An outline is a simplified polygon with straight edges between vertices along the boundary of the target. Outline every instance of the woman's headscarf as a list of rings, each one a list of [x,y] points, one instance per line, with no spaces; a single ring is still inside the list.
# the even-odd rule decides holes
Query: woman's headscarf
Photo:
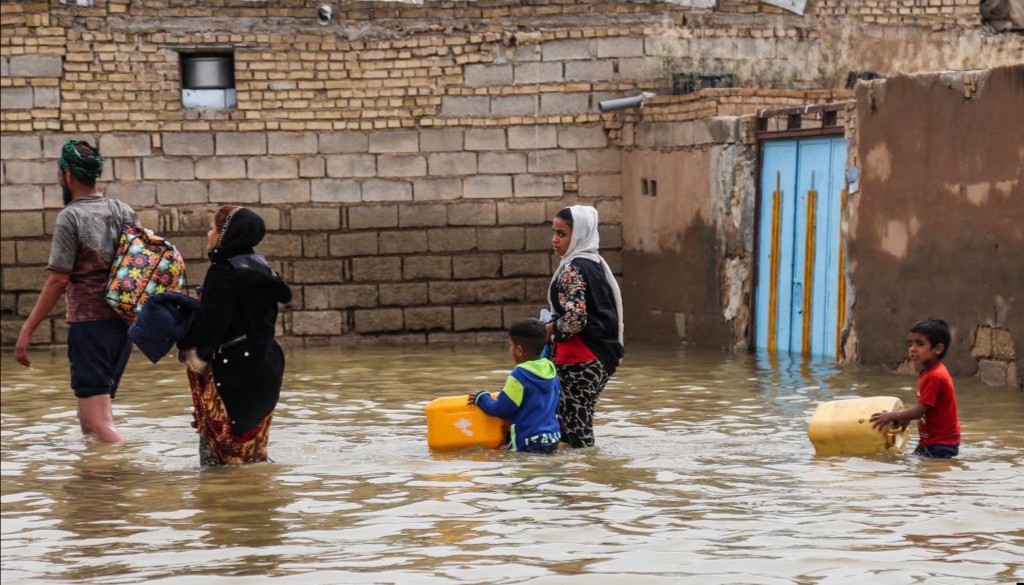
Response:
[[[232,211],[226,218],[216,245],[209,253],[210,260],[214,263],[225,260],[238,255],[254,253],[254,247],[260,243],[265,235],[265,225],[263,219],[250,209],[240,207]]]
[[[621,345],[624,339],[623,330],[623,308],[620,288],[609,266],[599,254],[598,212],[594,207],[576,205],[569,207],[573,220],[571,241],[566,254],[562,257],[551,281],[552,286],[557,281],[565,266],[569,265],[574,259],[581,258],[593,261],[603,268],[606,280],[613,293],[618,319],[618,340]],[[551,312],[555,312],[554,299],[549,298]]]

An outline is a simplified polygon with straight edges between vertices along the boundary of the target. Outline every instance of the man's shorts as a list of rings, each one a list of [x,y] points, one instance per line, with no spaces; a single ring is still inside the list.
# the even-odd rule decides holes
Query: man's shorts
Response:
[[[937,444],[935,445],[925,446],[919,445],[912,454],[927,457],[945,459],[952,458],[958,455],[958,451],[959,445],[943,445]]]
[[[77,398],[87,398],[99,395],[108,395],[114,397],[130,356],[132,347],[127,334],[128,326],[123,320],[118,318],[110,320],[70,323],[68,327],[68,353],[71,375],[71,386]]]

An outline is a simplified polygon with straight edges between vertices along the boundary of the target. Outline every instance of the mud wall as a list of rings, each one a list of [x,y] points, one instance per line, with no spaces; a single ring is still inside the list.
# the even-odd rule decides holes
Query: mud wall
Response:
[[[953,340],[946,363],[955,375],[979,374],[994,384],[1016,384],[1024,356],[1024,153],[1024,118],[1020,117],[1024,96],[1024,66],[1013,66],[980,73],[907,76],[861,85],[857,92],[857,124],[853,164],[861,168],[860,190],[850,197],[848,223],[848,275],[855,294],[846,346],[847,357],[866,364],[883,363],[896,367],[905,358],[905,330],[916,320],[928,317],[943,318],[952,326]]]

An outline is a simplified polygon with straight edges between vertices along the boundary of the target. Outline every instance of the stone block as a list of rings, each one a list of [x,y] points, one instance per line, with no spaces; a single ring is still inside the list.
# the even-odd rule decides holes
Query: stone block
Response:
[[[478,172],[484,174],[510,174],[526,172],[527,168],[526,154],[513,152],[481,152],[478,156]]]
[[[5,291],[27,291],[38,292],[41,288],[48,276],[48,271],[43,267],[3,267],[2,272],[2,289]]]
[[[136,183],[113,183],[105,188],[105,196],[118,200],[127,204],[137,211],[154,206],[156,202],[156,184]]]
[[[305,286],[301,287],[302,295],[302,308],[308,310],[326,309],[330,307],[329,295],[332,286],[328,285],[314,285],[312,286]],[[291,305],[294,309],[297,302],[293,299]],[[297,292],[298,287],[294,287],[293,293]]]
[[[598,82],[611,81],[614,71],[613,65],[611,61],[606,60],[604,61],[575,61],[566,63],[564,76],[566,80],[573,81],[593,81]]]
[[[497,278],[501,276],[501,257],[497,254],[474,254],[459,256],[453,258],[453,278],[461,279]]]
[[[489,251],[521,250],[524,246],[524,228],[513,226],[508,227],[491,227],[478,229],[477,234],[477,249],[482,252]]]
[[[372,256],[378,254],[378,234],[374,231],[368,232],[359,232],[335,234],[329,234],[329,252],[331,256],[342,257],[365,256]]]
[[[659,59],[656,57],[641,57],[637,58],[625,58],[619,59],[618,73],[620,80],[645,81],[657,77],[659,66]]]
[[[423,156],[413,155],[379,155],[377,158],[377,175],[380,177],[421,177],[427,175],[427,161]]]
[[[545,42],[541,46],[543,61],[556,61],[585,60],[591,58],[591,41],[588,39],[573,39],[569,40],[558,40]]]
[[[542,202],[497,202],[498,218],[498,223],[502,225],[527,225],[546,224],[550,225],[551,217],[547,212],[546,205]]]
[[[194,181],[167,181],[156,184],[156,197],[158,204],[163,205],[204,204],[208,202],[208,192],[206,184]]]
[[[618,149],[610,148],[599,150],[586,149],[576,152],[578,168],[579,172],[611,172],[618,173],[621,169],[621,154]]]
[[[506,138],[504,129],[498,128],[496,129],[474,129],[466,130],[465,135],[465,150],[470,151],[506,150]]]
[[[622,202],[620,198],[616,200],[610,200],[598,201],[595,206],[599,213],[601,223],[621,223],[623,215],[622,212]]]
[[[16,241],[5,241],[0,243],[0,265],[8,265],[16,263]],[[0,313],[7,312],[8,310],[6,303],[6,296],[2,296],[5,303],[0,309]]]
[[[377,132],[369,136],[369,153],[415,153],[419,151],[419,133],[414,130],[401,130],[397,131],[389,131]]]
[[[99,137],[99,149],[101,153],[105,158],[133,157],[150,157],[152,152],[150,135],[138,133],[136,134],[104,134]]]
[[[143,175],[146,180],[170,180],[185,181],[194,179],[194,164],[192,160],[187,158],[152,157],[143,159]]]
[[[56,182],[58,173],[57,168],[57,164],[53,161],[43,161],[39,162],[31,161],[10,161],[5,163],[5,177],[7,184],[13,185],[36,184],[52,184]]]
[[[537,319],[538,311],[536,305],[516,304],[502,306],[503,326],[506,330],[516,323],[527,319]]]
[[[303,203],[311,201],[311,186],[309,181],[305,180],[292,180],[288,181],[267,181],[261,182],[259,186],[261,203],[268,204],[291,203]]]
[[[141,159],[135,159],[121,158],[119,159],[113,159],[113,167],[115,172],[115,176],[118,181],[138,181],[142,180],[142,166]]]
[[[344,313],[336,310],[321,310],[317,311],[291,311],[291,334],[296,335],[339,335],[343,332],[344,320]]]
[[[15,320],[5,320],[0,323],[0,341],[5,346],[13,346],[16,342],[19,335],[23,320],[17,319]],[[52,343],[53,339],[51,326],[54,322],[46,318],[33,334],[31,341],[32,344],[47,344]],[[58,319],[57,328],[65,325]]]
[[[563,64],[560,62],[549,62],[547,63],[537,62],[531,63],[514,64],[514,84],[519,85],[553,83],[557,83],[563,81]]]
[[[44,235],[44,224],[43,220],[44,214],[38,211],[32,211],[28,212],[5,212],[0,215],[0,238],[7,239],[22,237],[40,236]]]
[[[404,181],[377,179],[369,179],[362,184],[362,200],[367,202],[380,201],[405,201],[413,199],[413,188],[411,184]]]
[[[462,117],[481,116],[488,116],[490,112],[490,99],[486,96],[443,96],[441,104],[441,116],[458,116]]]
[[[502,327],[502,315],[500,306],[474,306],[472,307],[457,307],[453,308],[453,326],[455,331],[463,331],[485,329],[498,329]]]
[[[550,125],[535,125],[533,126],[513,126],[508,129],[508,145],[509,149],[518,149],[535,150],[551,148],[556,148],[558,145],[557,127]]]
[[[43,188],[35,185],[10,185],[3,187],[0,199],[0,211],[42,210],[44,206],[43,193]],[[53,171],[52,163],[49,170]]]
[[[83,140],[92,145],[99,147],[104,157],[109,159],[113,155],[103,150],[96,137],[90,134],[77,133],[73,134],[61,133],[55,134],[46,134],[42,136],[43,148],[42,157],[56,160],[60,156],[62,147],[66,141],[72,139]],[[140,134],[145,140],[145,144],[149,145],[150,141],[148,137]],[[2,140],[8,140],[5,136]]]
[[[224,132],[215,134],[216,155],[267,155],[267,139],[266,134],[255,132]]]
[[[992,328],[988,326],[980,326],[977,331],[975,341],[971,351],[972,357],[981,358],[992,357]]]
[[[464,175],[475,174],[477,171],[477,157],[476,153],[470,152],[451,152],[449,153],[435,153],[428,155],[428,162],[429,174],[433,176],[456,175]]]
[[[397,281],[402,279],[402,260],[398,257],[364,257],[352,259],[352,277],[355,282],[376,282]]]
[[[463,150],[464,140],[463,129],[453,128],[445,128],[443,129],[423,129],[419,131],[419,147],[421,152],[456,152]]]
[[[422,230],[404,230],[402,231],[393,231],[381,232],[379,235],[379,253],[384,254],[408,254],[428,251],[428,246],[427,233]]]
[[[452,273],[451,260],[451,256],[411,256],[404,259],[402,272],[404,280],[429,280],[450,279]]]
[[[440,281],[429,283],[429,301],[433,304],[464,304],[475,303],[478,298],[478,287],[476,282],[472,281]]]
[[[599,225],[599,232],[600,248],[603,249],[621,248],[623,243],[622,238],[622,225]]]
[[[447,225],[447,206],[443,204],[403,204],[399,206],[399,223],[400,227],[430,227]],[[414,185],[414,196],[418,195],[415,184]],[[459,182],[459,193],[461,196],[461,182]]]
[[[353,229],[392,228],[398,227],[398,214],[396,205],[361,205],[348,208],[348,228]]]
[[[494,116],[506,117],[517,116],[533,116],[539,114],[539,101],[537,95],[511,95],[507,96],[500,96],[492,98],[491,103],[491,114]]]
[[[551,252],[551,242],[552,234],[550,225],[539,225],[525,228],[524,233],[525,237],[524,248],[529,251],[536,251]]]
[[[516,197],[560,197],[564,194],[563,185],[563,181],[561,176],[546,176],[527,174],[522,174],[514,176],[514,191]]]
[[[1000,386],[1008,385],[1010,374],[1009,368],[1014,363],[988,359],[982,359],[978,361],[978,371],[977,375],[986,383],[991,385]]]
[[[165,155],[184,156],[212,156],[215,152],[213,135],[208,133],[192,132],[163,132],[161,136],[161,147]]]
[[[266,157],[251,157],[246,160],[248,176],[251,179],[269,180],[270,179],[298,179],[298,167],[297,162],[294,158],[280,156],[272,157],[268,156]]]
[[[504,64],[469,64],[464,67],[464,85],[468,87],[472,87],[494,85],[511,85],[513,81],[513,69],[511,64],[506,63]]]
[[[33,90],[33,107],[37,109],[56,109],[60,107],[61,100],[60,87],[35,87]]]
[[[321,178],[325,176],[326,172],[325,159],[319,156],[303,157],[299,161],[299,174],[300,178]]]
[[[372,333],[402,331],[403,327],[403,314],[402,309],[396,308],[390,309],[361,309],[354,311],[355,330],[360,333]]]
[[[418,201],[429,201],[454,199],[462,197],[464,191],[463,180],[459,178],[423,178],[414,180],[413,186],[414,194],[414,199]]]
[[[328,177],[338,177],[342,178],[355,177],[373,177],[377,175],[377,156],[366,154],[353,154],[351,155],[344,155],[328,156],[326,160],[326,171]]]
[[[379,285],[379,299],[380,305],[387,306],[409,306],[422,305],[428,302],[428,283],[400,283],[398,284],[383,284]]]
[[[220,156],[196,159],[194,170],[196,179],[222,180],[235,179],[245,179],[247,175],[246,170],[245,160],[239,157]]]
[[[25,159],[36,159],[41,158],[42,154],[40,137],[36,135],[10,134],[0,135],[0,159],[4,160]],[[51,179],[55,181],[56,173],[55,169],[51,174]],[[56,161],[50,163],[52,169]]]
[[[318,143],[317,134],[313,132],[268,132],[267,139],[268,154],[314,154],[318,153]]]
[[[318,142],[319,152],[323,154],[335,154],[364,153],[368,152],[369,144],[369,139],[367,135],[359,132],[340,131],[338,132],[326,132],[320,133]]]
[[[213,203],[236,204],[254,203],[259,201],[259,185],[254,182],[246,180],[239,180],[227,181],[219,180],[209,183],[209,201]]]
[[[31,87],[2,87],[0,90],[0,111],[14,110],[32,109],[34,104],[34,95]]]
[[[540,111],[541,115],[560,114],[566,113],[569,114],[586,113],[589,109],[589,95],[585,93],[545,93],[541,95],[541,106]]]
[[[16,55],[10,57],[9,65],[10,77],[50,77],[59,78],[63,76],[63,60],[61,56],[47,55]]]
[[[329,257],[329,242],[327,233],[307,233],[302,235],[302,256],[309,258]]]
[[[469,198],[503,198],[513,196],[512,178],[504,175],[476,175],[478,176],[467,177],[464,181],[463,189],[464,197]]]
[[[310,230],[325,231],[337,230],[341,226],[339,209],[335,207],[301,207],[290,210],[290,229],[297,231],[306,231]]]
[[[473,228],[437,228],[428,231],[428,243],[430,252],[470,251],[474,249],[476,245],[476,230]]]
[[[329,305],[332,308],[369,307],[374,307],[378,305],[378,287],[375,285],[342,285],[338,286],[331,286],[328,291]]]
[[[537,253],[508,253],[502,255],[502,276],[506,277],[517,276],[531,276],[548,275],[551,273],[550,268],[551,254],[535,252]]]
[[[529,278],[525,279],[525,295],[524,300],[531,302],[540,303],[545,305],[549,302],[548,299],[550,283],[550,275],[537,278]]]
[[[578,186],[580,196],[585,197],[622,196],[621,179],[621,174],[615,174],[613,175],[584,175],[579,177]]]
[[[259,245],[259,253],[263,254],[272,259],[299,257],[303,255],[302,244],[302,239],[300,235],[288,233],[277,233],[273,234],[267,234]],[[334,280],[341,280],[339,277]]]
[[[449,307],[418,307],[404,309],[405,330],[413,331],[451,330],[452,325],[452,309]]]
[[[994,329],[992,331],[992,356],[997,359],[1012,360],[1016,359],[1015,348],[1012,335],[1010,331],[1006,329]]]
[[[470,226],[493,225],[496,223],[496,205],[492,202],[484,202],[474,203],[454,203],[449,206],[448,211],[448,224],[454,226]]]
[[[606,37],[597,39],[597,55],[598,59],[629,57],[642,57],[644,54],[644,39],[639,37]]]
[[[546,173],[557,172],[566,173],[575,172],[577,168],[576,153],[577,152],[557,149],[534,151],[528,153],[528,169],[530,173]]]
[[[604,130],[601,126],[567,126],[558,128],[558,147],[572,149],[601,148],[607,147],[607,137]]]
[[[352,203],[358,202],[362,200],[362,194],[361,185],[354,180],[348,179],[314,179],[310,181],[311,185],[311,200],[315,202]]]
[[[478,293],[478,298],[490,302],[499,302],[514,301],[521,302],[525,300],[525,279],[519,278],[508,279],[507,277],[502,279],[483,280],[475,282]]]
[[[311,259],[309,260],[297,260],[292,262],[292,273],[291,282],[297,284],[322,284],[343,282],[345,279],[344,260],[337,260]]]
[[[24,265],[31,265],[36,264],[43,265],[47,264],[50,256],[52,245],[50,241],[42,240],[16,241],[16,255],[18,263]]]

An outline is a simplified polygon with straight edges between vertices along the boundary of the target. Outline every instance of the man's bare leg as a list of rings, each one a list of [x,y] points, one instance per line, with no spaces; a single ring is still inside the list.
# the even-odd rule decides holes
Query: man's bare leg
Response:
[[[114,424],[112,412],[112,402],[109,395],[98,395],[86,398],[79,398],[77,412],[83,434],[93,436],[98,440],[105,443],[120,443],[124,441],[123,437],[117,430]]]

